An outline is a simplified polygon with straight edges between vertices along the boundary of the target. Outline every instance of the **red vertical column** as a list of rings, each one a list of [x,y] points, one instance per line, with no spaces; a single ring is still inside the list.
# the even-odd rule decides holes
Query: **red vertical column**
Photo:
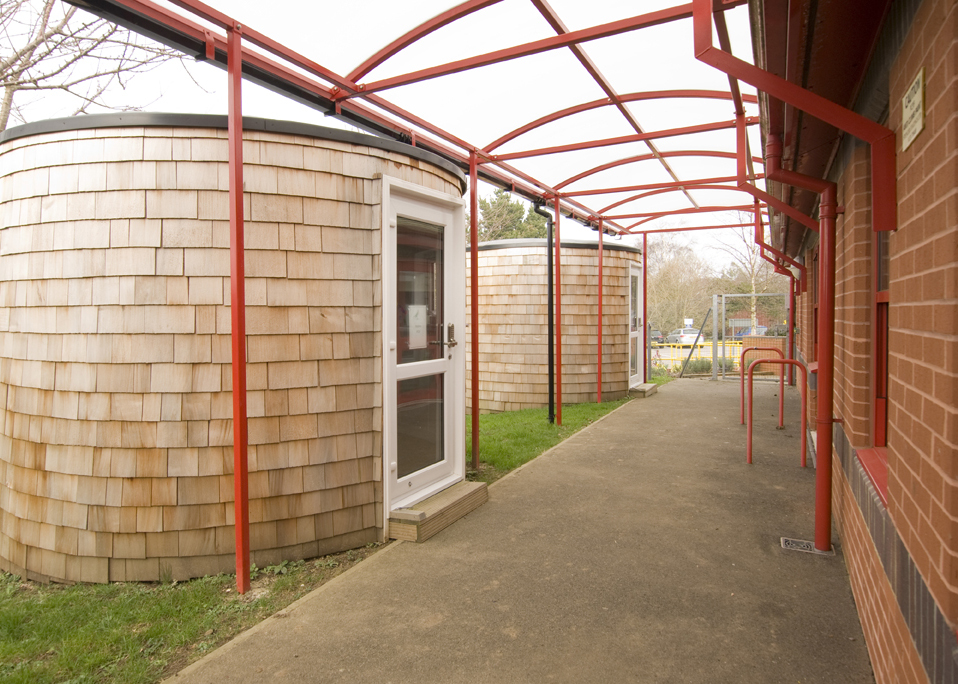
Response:
[[[555,218],[554,222],[555,232],[555,261],[556,287],[555,291],[556,329],[556,411],[556,424],[561,426],[562,422],[562,346],[561,323],[561,248],[560,225],[560,206],[559,195],[555,196]]]
[[[479,459],[479,369],[478,276],[478,167],[477,155],[474,150],[470,155],[470,260],[471,354],[471,432],[472,466],[474,471],[478,471]]]
[[[229,169],[231,317],[234,477],[234,499],[236,547],[236,582],[239,593],[246,593],[250,587],[250,548],[249,539],[247,425],[245,295],[243,164],[242,79],[242,27],[238,22],[228,32],[228,133]]]
[[[792,277],[789,280],[789,293],[787,343],[787,359],[793,359],[794,354],[795,305],[796,301],[795,295],[796,283],[796,278]],[[795,383],[794,372],[794,366],[790,364],[788,370],[788,384],[793,387]]]
[[[649,347],[649,324],[647,314],[647,275],[648,271],[647,264],[647,233],[643,233],[643,243],[642,254],[643,264],[642,268],[643,274],[642,317],[643,323],[643,344],[644,352],[643,356],[650,361],[646,365],[646,371],[643,378],[644,382],[650,382],[651,368],[651,359]]]
[[[603,346],[602,342],[603,310],[603,268],[604,264],[603,253],[603,228],[601,219],[599,225],[598,248],[598,301],[597,350],[597,403],[601,403],[602,399],[602,366]]]
[[[833,184],[823,193],[820,206],[821,224],[819,263],[819,290],[818,373],[816,431],[816,489],[815,548],[820,551],[831,551],[831,495],[832,471],[834,360],[836,238],[835,234],[836,204],[835,188]]]

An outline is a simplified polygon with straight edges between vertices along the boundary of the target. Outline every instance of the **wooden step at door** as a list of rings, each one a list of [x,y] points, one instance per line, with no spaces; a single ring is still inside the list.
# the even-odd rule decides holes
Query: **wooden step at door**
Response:
[[[421,542],[428,539],[477,508],[488,500],[487,483],[462,481],[411,507],[390,511],[388,538],[392,539]]]

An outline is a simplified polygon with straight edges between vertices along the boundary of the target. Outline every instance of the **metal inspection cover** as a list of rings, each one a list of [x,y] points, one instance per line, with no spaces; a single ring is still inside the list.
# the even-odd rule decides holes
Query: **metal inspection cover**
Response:
[[[834,548],[828,551],[821,551],[815,548],[814,543],[810,541],[793,539],[781,537],[781,547],[786,550],[797,551],[819,555],[835,556]]]

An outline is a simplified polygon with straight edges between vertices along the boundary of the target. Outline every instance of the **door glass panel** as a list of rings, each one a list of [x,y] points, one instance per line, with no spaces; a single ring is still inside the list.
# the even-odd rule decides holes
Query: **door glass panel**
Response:
[[[397,364],[402,364],[437,359],[443,356],[442,336],[443,328],[443,227],[398,216],[397,230]]]
[[[638,331],[638,310],[638,278],[635,274],[630,277],[630,331],[634,332]]]
[[[434,464],[442,461],[444,457],[443,384],[443,373],[398,381],[397,394],[397,476],[401,478]]]
[[[630,374],[634,376],[638,373],[638,337],[631,337]]]

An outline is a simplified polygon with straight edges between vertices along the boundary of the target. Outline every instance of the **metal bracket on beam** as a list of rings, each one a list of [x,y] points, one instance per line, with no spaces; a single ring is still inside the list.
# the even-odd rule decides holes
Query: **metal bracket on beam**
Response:
[[[207,29],[204,31],[205,43],[205,59],[211,61],[215,59],[215,35],[211,30]]]

